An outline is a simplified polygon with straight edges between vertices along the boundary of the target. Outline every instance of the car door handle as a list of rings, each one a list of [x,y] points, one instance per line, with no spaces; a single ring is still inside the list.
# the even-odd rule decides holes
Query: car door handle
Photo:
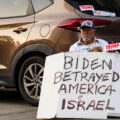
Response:
[[[23,27],[18,28],[12,31],[15,32],[19,34],[22,32],[28,31],[27,30],[27,28],[21,28]]]

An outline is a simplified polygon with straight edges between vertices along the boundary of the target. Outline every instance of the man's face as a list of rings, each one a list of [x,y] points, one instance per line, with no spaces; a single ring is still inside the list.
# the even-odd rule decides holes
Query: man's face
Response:
[[[93,41],[94,36],[95,32],[95,30],[91,28],[85,28],[81,29],[81,34],[82,42],[87,45],[87,44],[91,44]]]

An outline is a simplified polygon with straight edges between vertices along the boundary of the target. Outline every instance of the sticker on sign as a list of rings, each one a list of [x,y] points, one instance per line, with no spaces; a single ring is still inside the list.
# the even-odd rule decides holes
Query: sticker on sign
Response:
[[[94,11],[94,9],[93,5],[81,5],[83,6],[79,6],[81,11],[91,10]]]
[[[114,44],[110,44],[105,46],[104,51],[115,50],[120,50],[120,43],[116,43]]]

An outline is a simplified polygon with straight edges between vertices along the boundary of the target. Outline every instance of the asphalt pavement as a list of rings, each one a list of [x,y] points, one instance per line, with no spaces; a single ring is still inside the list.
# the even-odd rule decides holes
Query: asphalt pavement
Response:
[[[24,101],[21,97],[16,91],[16,89],[8,89],[0,88],[0,120],[34,120],[36,119],[37,111],[37,107],[32,106]]]
[[[19,95],[16,91],[15,89],[8,89],[0,88],[0,120],[36,120],[37,111],[38,107],[36,107],[32,106],[24,101]],[[53,118],[55,119],[49,119],[52,120],[91,120],[89,119],[62,119],[64,118],[59,119]],[[120,120],[120,118],[116,118],[110,117],[106,120]],[[38,120],[42,120],[44,119],[40,119]],[[44,120],[46,120],[45,118]]]

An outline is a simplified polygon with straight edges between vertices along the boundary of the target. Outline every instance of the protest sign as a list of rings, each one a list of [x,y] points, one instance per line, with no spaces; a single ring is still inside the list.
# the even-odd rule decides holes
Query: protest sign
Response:
[[[62,53],[55,55],[47,57],[45,65],[45,69],[44,73],[42,89],[39,104],[37,116],[37,119],[46,118],[55,118],[53,117],[62,118],[83,118],[102,119],[106,119],[108,114],[109,115],[113,115],[117,114],[117,116],[120,116],[120,86],[119,88],[120,80],[120,69],[118,65],[119,63],[120,56],[119,54],[109,53],[97,53],[93,52],[89,53],[74,52],[70,53]]]

